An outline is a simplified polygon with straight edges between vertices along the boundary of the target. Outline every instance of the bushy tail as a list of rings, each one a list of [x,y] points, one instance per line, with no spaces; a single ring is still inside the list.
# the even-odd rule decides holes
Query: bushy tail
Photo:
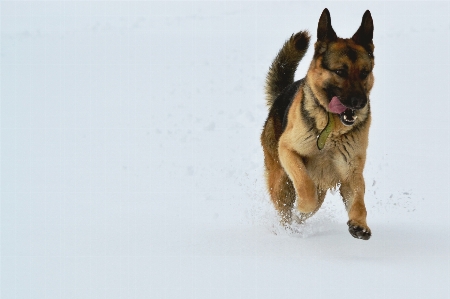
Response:
[[[285,87],[294,82],[294,75],[300,61],[305,54],[309,46],[310,36],[307,31],[300,31],[287,40],[272,63],[266,78],[266,98],[267,104],[270,108],[277,97]]]

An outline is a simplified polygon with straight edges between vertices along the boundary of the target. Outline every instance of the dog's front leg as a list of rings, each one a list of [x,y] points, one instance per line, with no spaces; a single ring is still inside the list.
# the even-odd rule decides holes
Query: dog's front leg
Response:
[[[368,240],[371,236],[371,231],[366,222],[367,211],[366,210],[364,201],[365,185],[364,179],[361,170],[352,174],[347,180],[341,183],[340,192],[346,206],[349,218],[348,225],[350,234],[354,237],[360,239]]]
[[[282,166],[293,183],[297,197],[297,208],[302,213],[309,213],[314,212],[318,204],[317,188],[312,180],[307,173],[306,168],[299,154],[293,150],[285,143],[280,140],[279,149],[278,147],[280,161]]]

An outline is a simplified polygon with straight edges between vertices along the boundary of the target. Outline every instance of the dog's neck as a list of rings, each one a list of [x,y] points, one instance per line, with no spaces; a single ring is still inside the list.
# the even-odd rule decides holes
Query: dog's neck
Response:
[[[308,116],[314,119],[315,130],[318,131],[322,130],[326,125],[328,121],[328,113],[326,109],[321,105],[319,101],[315,96],[307,80],[306,79],[303,88],[304,97],[302,105],[309,114]]]
[[[305,96],[305,97],[308,101],[309,102],[315,106],[314,108],[318,108],[321,109],[326,115],[327,111],[326,108],[322,106],[317,98],[314,94],[307,80],[305,80],[305,84],[303,88],[303,89]]]

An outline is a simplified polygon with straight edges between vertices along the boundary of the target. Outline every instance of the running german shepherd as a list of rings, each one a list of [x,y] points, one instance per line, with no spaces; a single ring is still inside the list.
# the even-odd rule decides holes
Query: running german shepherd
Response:
[[[349,216],[348,226],[350,234],[356,238],[367,240],[371,237],[371,231],[366,222],[367,213],[364,202],[365,184],[363,176],[371,117],[370,110],[369,95],[374,83],[374,77],[372,71],[374,67],[373,21],[369,9],[364,13],[360,27],[350,39],[338,38],[331,25],[329,9],[324,9],[319,20],[317,34],[318,39],[314,46],[314,56],[305,78],[293,83],[295,70],[309,47],[310,35],[305,31],[299,32],[286,41],[273,62],[268,73],[266,83],[266,98],[270,111],[262,132],[261,141],[264,153],[267,185],[272,200],[284,224],[290,223],[295,217],[291,212],[295,202],[301,216],[297,221],[303,222],[317,211],[323,202],[328,189],[338,187]]]

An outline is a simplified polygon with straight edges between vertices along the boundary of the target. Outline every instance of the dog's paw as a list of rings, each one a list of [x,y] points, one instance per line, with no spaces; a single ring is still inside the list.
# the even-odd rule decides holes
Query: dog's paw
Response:
[[[371,230],[366,226],[361,225],[352,220],[349,220],[347,223],[349,227],[349,231],[351,235],[355,238],[359,239],[366,240],[370,239],[371,235]]]
[[[305,221],[309,218],[314,215],[314,212],[306,213],[297,212],[297,214],[293,214],[292,220],[297,224],[301,224],[305,223]]]

